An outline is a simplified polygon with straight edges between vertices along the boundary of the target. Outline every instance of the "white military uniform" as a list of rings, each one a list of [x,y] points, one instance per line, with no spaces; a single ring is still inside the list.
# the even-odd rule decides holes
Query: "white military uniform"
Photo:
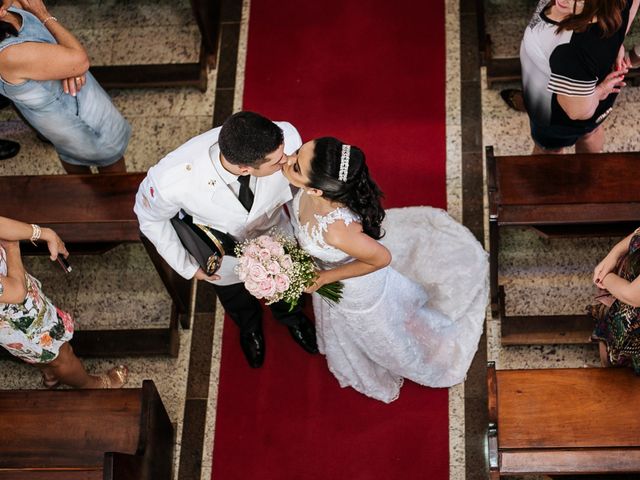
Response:
[[[289,183],[280,171],[268,176],[252,178],[250,185],[254,193],[254,201],[250,212],[246,211],[238,199],[239,184],[236,177],[221,166],[218,142],[220,126],[191,139],[162,159],[148,171],[137,192],[134,210],[138,218],[141,230],[152,242],[159,253],[172,268],[183,277],[190,280],[200,266],[182,245],[170,222],[180,209],[192,216],[195,223],[203,224],[228,233],[240,241],[265,233],[275,226],[289,233],[292,226],[282,206],[293,198]],[[302,145],[301,138],[295,127],[286,122],[275,122],[284,132],[284,152],[290,155]],[[214,283],[222,286],[241,282],[234,271],[237,260],[233,257],[225,256],[218,274],[222,278]]]

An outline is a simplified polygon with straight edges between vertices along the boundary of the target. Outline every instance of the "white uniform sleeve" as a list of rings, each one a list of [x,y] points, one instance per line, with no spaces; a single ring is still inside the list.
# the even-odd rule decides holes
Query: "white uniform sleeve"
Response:
[[[193,278],[199,266],[183,246],[169,220],[178,213],[180,207],[162,198],[162,194],[154,183],[152,175],[148,174],[142,182],[136,195],[134,210],[138,218],[141,231],[154,245],[159,253],[164,259],[178,274],[187,279]]]

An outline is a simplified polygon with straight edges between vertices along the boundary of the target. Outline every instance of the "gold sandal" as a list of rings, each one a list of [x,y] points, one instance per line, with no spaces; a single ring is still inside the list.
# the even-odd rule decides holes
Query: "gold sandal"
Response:
[[[126,365],[119,365],[111,369],[106,373],[99,376],[102,385],[101,388],[108,389],[116,389],[121,388],[127,383],[129,371]]]

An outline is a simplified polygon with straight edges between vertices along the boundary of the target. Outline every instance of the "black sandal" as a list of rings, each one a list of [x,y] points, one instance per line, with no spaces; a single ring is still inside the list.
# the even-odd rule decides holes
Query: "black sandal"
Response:
[[[523,92],[519,89],[505,89],[500,91],[500,96],[508,106],[512,109],[516,111],[522,112],[526,112],[524,104]]]

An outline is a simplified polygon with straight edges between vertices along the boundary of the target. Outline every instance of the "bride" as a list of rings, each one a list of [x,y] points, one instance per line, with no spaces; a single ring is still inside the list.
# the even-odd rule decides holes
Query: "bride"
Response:
[[[317,262],[320,269],[315,284],[307,290],[310,294],[327,283],[340,281],[344,283],[343,297],[338,304],[331,304],[314,292],[313,301],[319,349],[326,356],[329,368],[343,387],[349,386],[370,397],[388,403],[398,398],[404,378],[430,387],[447,387],[463,381],[475,353],[482,331],[488,295],[488,266],[486,253],[468,230],[441,210],[429,207],[413,207],[388,210],[386,217],[380,202],[382,193],[370,177],[363,152],[334,138],[326,137],[306,143],[292,156],[283,171],[292,185],[300,188],[293,201],[293,223],[298,242]]]

